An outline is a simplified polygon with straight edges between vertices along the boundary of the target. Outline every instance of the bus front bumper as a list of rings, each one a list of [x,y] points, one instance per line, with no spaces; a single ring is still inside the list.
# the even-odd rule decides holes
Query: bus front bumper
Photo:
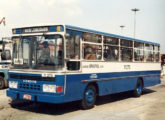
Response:
[[[15,99],[26,100],[38,102],[53,103],[57,104],[64,103],[64,96],[62,95],[57,96],[53,95],[49,95],[36,93],[28,93],[20,91],[19,91],[8,89],[6,93],[8,97],[10,97]],[[24,97],[27,96],[29,97]]]

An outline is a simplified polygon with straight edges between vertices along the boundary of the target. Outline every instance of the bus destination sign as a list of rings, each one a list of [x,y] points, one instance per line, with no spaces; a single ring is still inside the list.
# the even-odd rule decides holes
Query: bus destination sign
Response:
[[[44,32],[48,32],[49,31],[48,27],[34,27],[32,28],[25,28],[23,29],[23,33],[35,33]]]

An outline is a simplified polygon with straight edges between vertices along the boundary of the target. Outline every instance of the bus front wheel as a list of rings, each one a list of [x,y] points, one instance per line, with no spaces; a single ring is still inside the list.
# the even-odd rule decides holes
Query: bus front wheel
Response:
[[[90,109],[94,107],[96,99],[96,90],[95,86],[91,85],[90,85],[88,86],[87,86],[84,92],[83,98],[81,102],[81,105],[82,109]]]
[[[5,86],[4,79],[1,75],[0,77],[0,89],[4,88]]]
[[[133,92],[133,95],[136,97],[140,97],[142,93],[143,89],[143,84],[141,79],[138,79],[137,81],[136,88]]]

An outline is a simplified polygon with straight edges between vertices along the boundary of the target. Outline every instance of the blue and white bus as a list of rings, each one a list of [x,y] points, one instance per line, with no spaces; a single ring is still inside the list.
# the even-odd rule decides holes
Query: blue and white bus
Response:
[[[161,69],[160,60],[160,45],[157,43],[140,40],[108,33],[67,25],[59,24],[57,25],[49,25],[25,27],[12,29],[13,35],[12,39],[13,41],[13,50],[12,67],[9,73],[9,88],[6,95],[12,98],[40,102],[53,103],[57,104],[80,100],[83,109],[88,109],[94,107],[97,96],[100,96],[128,91],[132,91],[137,98],[141,95],[143,88],[155,85],[160,84],[160,73]]]

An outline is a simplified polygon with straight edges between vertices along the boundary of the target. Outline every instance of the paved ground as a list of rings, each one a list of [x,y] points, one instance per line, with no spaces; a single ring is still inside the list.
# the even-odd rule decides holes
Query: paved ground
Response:
[[[81,110],[78,105],[78,102],[76,102],[60,105],[48,104],[44,104],[42,103],[36,104],[29,102],[11,101],[5,94],[6,90],[0,90],[0,120],[54,120],[165,120],[165,79],[162,79],[162,84],[146,89],[145,90],[143,94],[140,98],[133,98],[130,94],[129,92],[112,95],[103,97],[100,97],[96,104],[95,108],[88,110]]]

